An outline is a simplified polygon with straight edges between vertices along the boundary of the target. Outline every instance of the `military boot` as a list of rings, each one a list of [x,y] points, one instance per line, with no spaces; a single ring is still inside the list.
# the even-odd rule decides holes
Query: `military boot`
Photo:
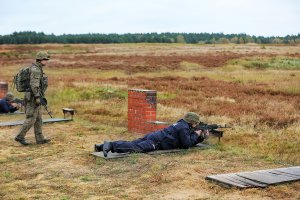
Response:
[[[103,148],[103,153],[104,157],[107,157],[108,152],[112,150],[113,148],[112,143],[110,142],[104,141]]]
[[[50,142],[52,140],[50,139],[44,139],[35,143],[40,144],[45,144]]]
[[[26,138],[23,138],[15,137],[15,141],[19,142],[20,143],[25,146],[32,144],[28,142],[24,139]]]
[[[103,144],[95,144],[94,146],[94,150],[95,152],[99,152],[103,151]]]

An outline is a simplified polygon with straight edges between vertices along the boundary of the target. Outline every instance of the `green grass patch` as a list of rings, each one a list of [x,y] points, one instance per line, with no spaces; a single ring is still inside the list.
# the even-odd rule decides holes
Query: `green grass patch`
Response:
[[[193,71],[198,70],[204,67],[196,63],[186,62],[188,61],[184,61],[180,63],[180,67],[182,70]]]
[[[13,178],[13,174],[12,173],[8,171],[4,171],[3,173],[2,171],[2,175],[5,179],[12,180]]]
[[[106,99],[104,100],[116,98],[119,99],[126,99],[127,97],[127,91],[125,91],[118,89],[110,87],[96,88],[77,88],[65,87],[61,89],[56,91],[51,91],[55,94],[50,94],[51,99],[51,103],[54,104],[59,104],[59,102],[69,103],[72,102],[89,100],[94,99]]]
[[[6,58],[17,58],[17,59],[21,58],[23,54],[18,52],[1,52],[0,55],[0,59],[1,57]]]
[[[270,59],[262,58],[256,58],[248,60],[242,61],[241,62],[242,65],[247,68],[264,69],[282,69],[295,70],[299,70],[300,68],[300,59],[298,58],[280,57],[277,57],[273,58],[268,58]]]
[[[122,99],[126,99],[128,94],[127,95],[127,91],[125,91],[118,89],[110,87],[104,87],[106,88],[101,88],[96,91],[98,96],[102,99],[108,99],[115,98]]]
[[[84,176],[80,177],[80,180],[83,182],[88,182],[93,180],[91,177],[87,176]]]
[[[168,100],[175,99],[177,95],[178,94],[173,93],[163,92],[159,92],[157,95],[159,100]]]
[[[67,197],[62,197],[61,200],[69,200],[71,198]]]

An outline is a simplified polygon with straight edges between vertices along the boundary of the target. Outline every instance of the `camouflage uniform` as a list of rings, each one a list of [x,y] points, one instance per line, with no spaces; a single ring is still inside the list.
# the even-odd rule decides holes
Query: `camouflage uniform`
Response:
[[[37,55],[37,62],[32,64],[30,67],[30,88],[28,92],[26,90],[24,100],[25,104],[25,108],[26,118],[18,134],[15,139],[17,141],[24,145],[30,144],[25,141],[25,135],[34,124],[34,130],[36,142],[40,144],[46,143],[50,141],[45,139],[42,133],[42,120],[41,107],[40,103],[37,103],[37,99],[45,97],[43,96],[48,86],[48,82],[47,78],[43,72],[43,66],[39,59],[39,52]],[[50,59],[47,53],[46,56],[45,61]]]

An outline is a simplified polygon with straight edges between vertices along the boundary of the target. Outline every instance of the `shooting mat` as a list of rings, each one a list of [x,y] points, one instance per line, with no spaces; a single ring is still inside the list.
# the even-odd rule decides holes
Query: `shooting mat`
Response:
[[[43,119],[43,123],[47,123],[62,122],[72,121],[72,119],[56,118],[51,118],[47,119]],[[21,121],[5,122],[0,122],[0,127],[10,126],[14,126],[21,125],[24,123],[24,120],[19,120]]]
[[[130,156],[130,153],[116,153],[108,152],[108,153],[107,157],[104,157],[103,152],[94,152],[90,154],[94,155],[92,156],[100,157],[105,159],[109,159],[122,158]],[[160,150],[144,153],[147,154],[151,155],[162,154],[173,153],[185,151],[185,149],[173,149],[171,150]],[[206,149],[212,147],[209,145],[200,143],[193,147],[194,148]]]

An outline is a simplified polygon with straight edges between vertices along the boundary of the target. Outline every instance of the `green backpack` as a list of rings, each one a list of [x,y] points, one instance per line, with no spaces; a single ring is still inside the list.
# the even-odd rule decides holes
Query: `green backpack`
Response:
[[[16,88],[18,92],[26,92],[29,88],[30,90],[30,66],[28,66],[23,68],[22,68],[16,76],[14,76],[13,83]]]

